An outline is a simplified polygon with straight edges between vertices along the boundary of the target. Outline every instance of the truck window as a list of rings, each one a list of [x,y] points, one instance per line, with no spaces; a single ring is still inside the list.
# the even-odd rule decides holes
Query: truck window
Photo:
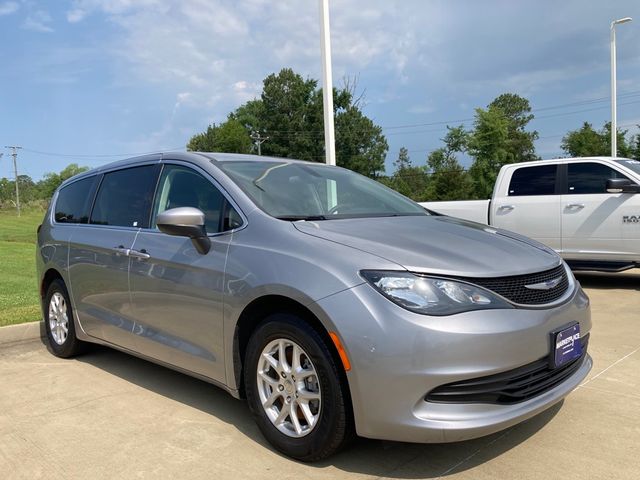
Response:
[[[608,179],[617,178],[627,178],[622,174],[606,165],[598,163],[588,162],[583,163],[568,163],[568,194],[602,194],[606,193],[606,183]]]
[[[518,168],[512,175],[509,187],[508,194],[510,196],[552,195],[555,193],[555,189],[557,165],[544,165]]]
[[[90,221],[91,224],[144,228],[148,228],[151,205],[157,178],[158,168],[154,165],[148,165],[109,172],[105,174],[96,198]]]

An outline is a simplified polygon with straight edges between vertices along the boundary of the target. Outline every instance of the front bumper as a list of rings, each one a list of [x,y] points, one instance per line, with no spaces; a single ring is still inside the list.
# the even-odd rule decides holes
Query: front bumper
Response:
[[[548,356],[551,349],[549,332],[575,321],[579,322],[583,337],[591,328],[589,300],[578,285],[569,301],[551,309],[533,309],[482,310],[443,317],[431,317],[412,313],[392,303],[366,283],[318,301],[313,307],[330,328],[339,333],[352,365],[348,377],[357,432],[363,437],[412,442],[453,442],[483,436],[507,428],[539,413],[561,400],[579,384],[592,367],[592,360],[587,354],[578,369],[556,386],[528,400],[508,405],[492,403],[438,403],[425,401],[426,394],[440,385],[509,371]]]

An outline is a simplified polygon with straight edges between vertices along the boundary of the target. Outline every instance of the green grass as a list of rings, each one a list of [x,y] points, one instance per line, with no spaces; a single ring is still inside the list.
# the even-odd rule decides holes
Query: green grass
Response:
[[[0,210],[0,326],[35,321],[39,321],[41,317],[35,267],[35,255],[36,229],[43,219],[44,211],[40,210],[31,210],[23,211],[21,217],[17,217],[15,211]]]

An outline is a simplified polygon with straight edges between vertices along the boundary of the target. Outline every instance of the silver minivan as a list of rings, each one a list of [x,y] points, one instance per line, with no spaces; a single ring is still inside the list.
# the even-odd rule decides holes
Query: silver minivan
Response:
[[[516,234],[431,212],[377,182],[341,168],[300,161],[244,155],[166,152],[113,163],[71,178],[58,189],[38,233],[37,268],[47,335],[52,352],[62,358],[77,354],[88,342],[107,345],[211,382],[238,398],[245,398],[262,434],[281,452],[306,462],[321,459],[341,448],[353,436],[414,442],[453,442],[499,431],[533,416],[561,400],[579,384],[593,365],[586,348],[591,325],[589,300],[564,262],[549,248]]]

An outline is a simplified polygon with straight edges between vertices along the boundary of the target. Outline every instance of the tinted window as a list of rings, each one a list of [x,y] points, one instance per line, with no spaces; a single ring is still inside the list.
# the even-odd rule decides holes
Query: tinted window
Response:
[[[514,196],[543,195],[551,195],[555,193],[555,186],[557,165],[542,165],[539,166],[519,168],[514,172],[510,182],[508,196]]]
[[[568,166],[568,194],[591,194],[606,193],[606,183],[608,179],[615,178],[626,178],[625,176],[613,169],[605,165],[598,163],[570,163]]]
[[[119,170],[105,174],[99,189],[91,216],[90,223],[95,224],[134,227],[147,228],[150,213],[150,209],[157,176],[157,167],[152,165]]]
[[[165,165],[160,179],[157,196],[155,201],[153,226],[155,226],[155,219],[159,213],[169,209],[181,207],[194,207],[205,213],[205,226],[208,233],[215,233],[221,231],[220,221],[225,205],[225,198],[217,188],[208,180],[190,168],[173,165]]]
[[[55,209],[55,221],[61,223],[87,223],[93,197],[95,184],[98,177],[93,176],[75,182],[61,189],[58,194]]]

